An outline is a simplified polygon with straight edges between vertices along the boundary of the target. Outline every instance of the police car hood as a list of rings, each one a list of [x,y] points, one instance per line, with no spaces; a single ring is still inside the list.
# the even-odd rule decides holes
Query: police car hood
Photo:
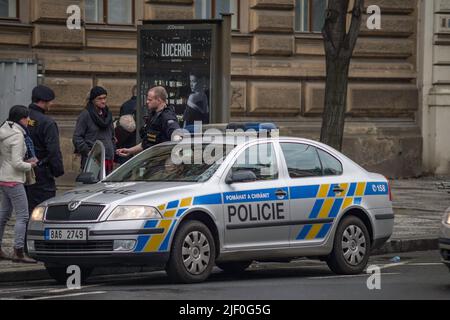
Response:
[[[145,197],[149,200],[153,200],[149,196],[161,194],[161,196],[173,190],[189,188],[196,184],[192,182],[161,182],[135,182],[113,183],[99,183],[92,185],[79,187],[49,200],[45,205],[60,203],[69,203],[74,201],[78,201],[93,204],[109,204],[113,202],[126,202],[138,198]]]

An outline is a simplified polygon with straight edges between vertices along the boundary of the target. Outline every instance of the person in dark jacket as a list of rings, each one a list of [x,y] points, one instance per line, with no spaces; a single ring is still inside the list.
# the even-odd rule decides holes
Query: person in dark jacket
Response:
[[[29,107],[29,118],[28,129],[35,149],[36,157],[39,161],[35,169],[36,183],[26,187],[30,214],[38,204],[56,195],[56,187],[55,178],[62,176],[64,173],[63,159],[60,147],[59,132],[56,122],[50,117],[45,114],[51,107],[55,98],[53,90],[43,85],[39,85],[32,90],[32,103]]]
[[[112,114],[106,104],[107,96],[107,91],[103,88],[98,86],[91,89],[87,105],[78,118],[73,136],[73,144],[75,148],[75,153],[81,154],[81,168],[84,168],[88,155],[96,140],[98,140],[102,142],[105,148],[105,165],[106,173],[109,174],[113,169],[113,162],[115,151],[115,144]]]
[[[123,103],[123,104],[120,109],[119,115],[120,117],[124,115],[132,115],[134,116],[136,112],[137,92],[137,87],[135,84],[132,89],[132,96],[130,99]]]
[[[166,90],[161,86],[150,88],[147,95],[147,106],[151,116],[148,119],[143,131],[144,136],[142,142],[131,148],[122,148],[117,150],[117,156],[126,157],[134,155],[148,148],[163,142],[170,141],[172,138],[177,140],[181,138],[180,136],[176,134],[172,137],[173,133],[178,129],[180,129],[176,114],[173,109],[167,105],[167,101],[168,95]]]
[[[136,143],[136,126],[135,117],[136,113],[137,91],[137,87],[135,84],[132,89],[132,97],[128,101],[124,102],[120,109],[120,119],[116,122],[115,131],[115,136],[117,140],[116,149],[129,148],[133,147]],[[123,164],[132,157],[123,157],[115,156],[115,163]]]

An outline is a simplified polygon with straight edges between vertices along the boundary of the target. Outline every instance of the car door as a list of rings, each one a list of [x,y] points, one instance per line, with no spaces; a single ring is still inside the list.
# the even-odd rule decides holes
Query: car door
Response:
[[[81,173],[77,178],[77,182],[86,183],[87,184],[100,181],[104,179],[106,175],[105,162],[105,148],[102,142],[97,140],[94,144],[89,153],[84,167]]]
[[[349,187],[348,183],[342,183],[342,164],[335,158],[327,152],[309,144],[294,142],[285,142],[281,141],[280,145],[289,177],[287,181],[290,193],[290,212],[291,216],[290,243],[293,246],[322,242],[327,236],[332,227],[336,217],[342,208],[346,205],[345,196]]]
[[[247,249],[281,247],[289,245],[289,224],[290,216],[288,188],[280,177],[279,170],[280,158],[273,143],[254,143],[240,152],[232,162],[226,172],[222,187],[224,205],[225,247],[229,249]],[[254,172],[254,180],[246,182],[230,182],[231,177],[244,173],[249,174]]]

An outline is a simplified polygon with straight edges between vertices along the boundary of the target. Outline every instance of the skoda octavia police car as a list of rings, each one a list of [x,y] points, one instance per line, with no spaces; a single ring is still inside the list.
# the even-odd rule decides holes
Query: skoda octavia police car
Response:
[[[450,206],[446,211],[442,221],[441,229],[441,233],[439,241],[439,245],[443,263],[450,269]]]
[[[108,265],[127,265],[150,266],[164,269],[174,281],[187,283],[203,281],[209,276],[214,265],[228,272],[241,272],[254,261],[286,261],[300,257],[312,257],[326,261],[331,270],[339,274],[355,274],[364,270],[372,249],[381,245],[391,236],[394,220],[389,184],[383,175],[368,172],[342,154],[326,145],[310,140],[295,138],[270,137],[229,142],[193,143],[189,141],[163,143],[143,151],[97,183],[93,173],[86,172],[79,180],[93,184],[82,186],[43,203],[35,209],[29,223],[27,243],[30,256],[44,262],[50,275],[59,281],[65,281],[67,265],[80,265],[84,279],[94,267]],[[96,144],[87,165],[92,171],[103,172],[103,147]]]

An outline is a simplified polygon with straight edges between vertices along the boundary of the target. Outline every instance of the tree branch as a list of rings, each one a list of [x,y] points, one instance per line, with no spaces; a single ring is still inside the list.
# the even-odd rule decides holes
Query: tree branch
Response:
[[[337,54],[337,50],[333,42],[333,38],[331,32],[331,23],[332,25],[331,16],[332,14],[330,9],[327,8],[325,12],[325,20],[324,25],[322,29],[322,33],[324,41],[325,50],[326,54],[328,54],[332,56],[336,56]]]
[[[352,15],[351,24],[348,32],[345,38],[345,50],[344,52],[346,57],[350,58],[354,49],[360,31],[362,19],[362,14],[364,7],[364,0],[355,0],[354,6],[352,11]]]

